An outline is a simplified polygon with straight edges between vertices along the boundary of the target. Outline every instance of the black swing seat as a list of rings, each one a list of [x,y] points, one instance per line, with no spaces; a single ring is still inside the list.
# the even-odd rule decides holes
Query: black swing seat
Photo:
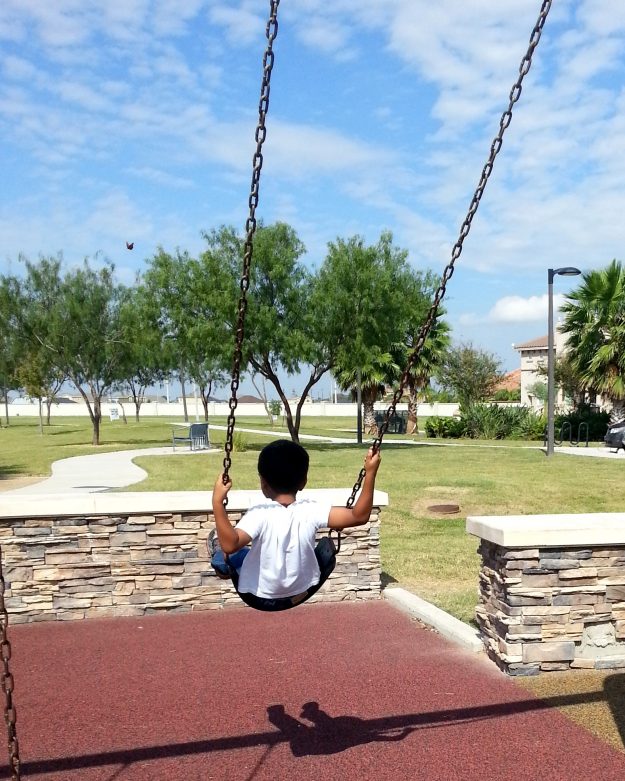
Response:
[[[257,610],[268,612],[274,612],[287,610],[303,603],[313,596],[323,585],[330,576],[336,565],[336,556],[340,547],[340,536],[338,548],[331,536],[325,536],[316,544],[315,553],[320,569],[320,578],[318,582],[300,594],[289,597],[271,599],[257,596],[248,592],[240,592],[238,588],[239,577],[235,569],[231,568],[230,572],[235,589],[241,600],[250,607]]]

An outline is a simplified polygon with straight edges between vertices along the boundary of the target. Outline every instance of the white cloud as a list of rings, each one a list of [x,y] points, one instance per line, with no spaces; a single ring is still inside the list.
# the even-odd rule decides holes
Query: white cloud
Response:
[[[142,167],[131,167],[127,169],[128,173],[145,180],[167,188],[184,189],[196,187],[196,183],[191,180],[192,179],[174,176],[166,172],[147,166]]]
[[[210,11],[210,20],[222,29],[229,42],[240,46],[249,44],[261,38],[264,34],[266,21],[256,11],[258,3],[244,2],[238,7],[227,6],[222,3],[213,6]]]
[[[544,323],[548,316],[548,295],[523,297],[516,295],[505,296],[499,299],[485,316],[481,316],[474,313],[466,313],[460,316],[459,321],[462,325],[476,325],[481,323],[500,324],[517,324],[537,322]],[[558,311],[565,301],[565,296],[559,292],[553,295],[554,312]]]
[[[349,32],[342,24],[329,25],[326,18],[312,18],[304,24],[299,25],[298,36],[304,44],[328,54],[339,55],[341,59],[351,58],[355,54],[348,48]]]

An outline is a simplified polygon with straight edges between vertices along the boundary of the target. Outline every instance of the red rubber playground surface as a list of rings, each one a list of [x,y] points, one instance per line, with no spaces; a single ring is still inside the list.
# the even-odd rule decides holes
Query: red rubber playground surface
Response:
[[[486,660],[467,654],[383,602],[302,606],[286,613],[260,614],[248,609],[16,626],[11,631],[19,735],[23,778],[71,781],[210,781],[320,781],[344,780],[526,781],[614,781],[625,778],[625,756],[566,719],[556,708],[568,695],[547,701],[535,700]],[[11,775],[4,763],[0,779]]]

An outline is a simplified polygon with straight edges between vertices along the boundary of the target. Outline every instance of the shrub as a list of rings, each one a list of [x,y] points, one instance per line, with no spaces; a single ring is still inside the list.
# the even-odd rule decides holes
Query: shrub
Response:
[[[278,417],[281,413],[282,406],[280,400],[270,400],[268,406],[271,413],[273,417]]]
[[[528,408],[522,407],[504,407],[496,405],[473,404],[461,410],[461,419],[436,417],[429,418],[425,425],[427,436],[431,437],[452,438],[465,437],[477,439],[542,439],[546,423],[545,417]]]
[[[239,432],[235,432],[233,437],[232,448],[233,452],[237,452],[241,453],[247,451],[247,441],[244,435]]]
[[[555,426],[556,436],[558,436],[564,423],[570,423],[571,427],[571,435],[576,440],[579,436],[579,428],[581,423],[586,423],[588,426],[588,437],[589,441],[602,441],[607,431],[610,416],[608,412],[596,411],[588,405],[584,405],[565,415],[557,415],[555,418]]]
[[[464,427],[463,423],[460,419],[451,417],[440,417],[434,416],[427,419],[425,424],[426,436],[433,438],[459,438],[464,436]]]

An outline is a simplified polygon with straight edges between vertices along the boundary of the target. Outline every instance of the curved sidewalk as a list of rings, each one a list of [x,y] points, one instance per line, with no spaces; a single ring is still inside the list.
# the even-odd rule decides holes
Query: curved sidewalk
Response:
[[[2,495],[32,495],[70,493],[93,493],[119,489],[142,481],[147,477],[147,473],[132,461],[139,456],[172,455],[179,456],[205,454],[219,454],[221,450],[213,449],[201,451],[179,450],[173,453],[171,446],[110,452],[67,458],[52,463],[52,475],[40,482],[5,492]]]

